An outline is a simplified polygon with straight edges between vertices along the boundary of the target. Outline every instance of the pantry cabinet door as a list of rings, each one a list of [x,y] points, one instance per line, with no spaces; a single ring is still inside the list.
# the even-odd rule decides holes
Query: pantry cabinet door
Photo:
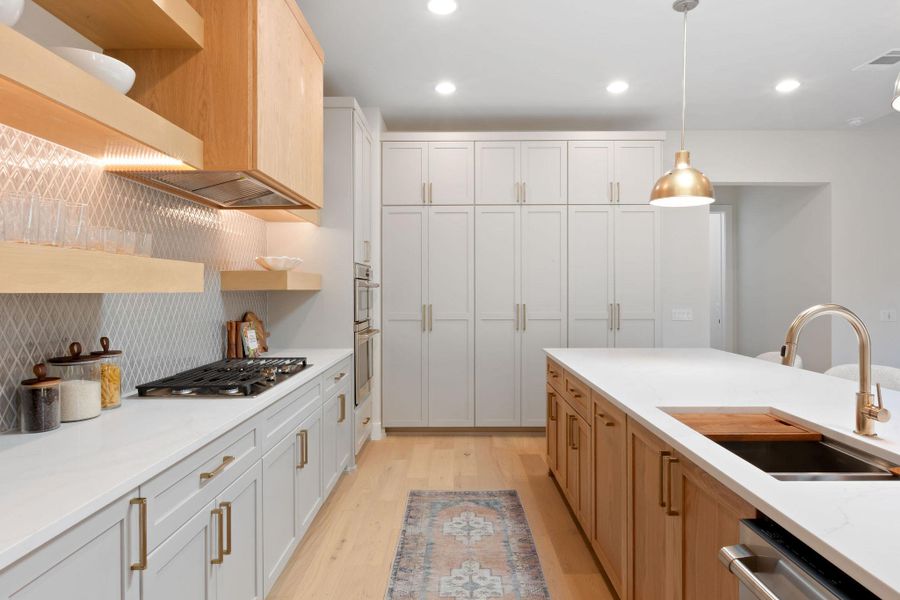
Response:
[[[139,508],[129,502],[139,494],[134,490],[4,570],[0,575],[0,597],[4,600],[40,600],[55,599],[78,600],[140,600],[140,571],[132,571],[130,565],[139,560]]]
[[[569,225],[568,240],[569,257],[568,298],[568,331],[570,347],[614,347],[614,325],[613,318],[614,302],[614,209],[610,206],[568,206]]]
[[[523,186],[521,192],[521,202],[528,204],[567,204],[567,143],[560,141],[551,141],[547,142],[521,142],[521,179]]]
[[[661,174],[661,142],[655,141],[631,141],[629,142],[615,142],[615,169],[617,190],[616,194],[617,204],[649,204],[650,194],[655,183]]]
[[[614,143],[609,141],[570,141],[568,145],[568,204],[609,204],[614,202]]]
[[[475,142],[475,177],[476,189],[475,198],[477,204],[518,204],[520,197],[521,169],[521,142]]]
[[[291,433],[269,451],[262,459],[263,500],[264,525],[263,536],[263,568],[264,590],[267,595],[281,573],[300,539],[300,522],[296,507],[299,501],[295,484],[295,472],[300,463],[298,442],[299,436]]]
[[[461,204],[466,205],[474,204],[475,192],[474,142],[430,142],[429,147],[429,182],[428,199],[430,204],[449,205]]]
[[[522,317],[521,336],[522,340],[521,365],[522,380],[521,407],[521,426],[526,427],[543,427],[546,423],[546,402],[544,391],[546,368],[545,348],[567,348],[567,214],[565,206],[522,206],[522,224],[521,258],[522,266]]]
[[[428,240],[428,394],[428,425],[434,427],[461,427],[474,425],[474,304],[475,300],[474,251],[474,207],[435,207],[429,207]]]
[[[615,295],[618,313],[616,320],[615,335],[616,347],[655,347],[660,339],[660,326],[659,311],[660,301],[659,280],[659,211],[651,206],[621,206],[615,208]]]
[[[476,364],[475,425],[482,427],[520,426],[521,421],[520,395],[521,391],[520,329],[521,243],[521,225],[520,208],[513,206],[476,207],[475,223],[476,327]]]
[[[371,263],[371,241],[372,235],[371,226],[372,146],[372,140],[362,121],[354,113],[353,122],[353,146],[352,151],[353,161],[353,189],[354,207],[353,211],[354,229],[354,261],[362,263]]]
[[[425,204],[426,198],[428,175],[428,142],[383,142],[382,147],[382,205],[420,205]]]
[[[262,600],[264,596],[262,564],[263,531],[262,490],[262,464],[257,462],[225,490],[217,500],[217,506],[224,511],[225,525],[225,556],[222,564],[217,567],[217,600]]]
[[[383,419],[385,427],[422,427],[428,425],[427,378],[428,351],[426,330],[427,252],[427,209],[419,207],[385,208],[383,212],[382,259],[382,385]]]
[[[300,528],[298,536],[301,540],[323,502],[322,425],[322,414],[321,410],[317,410],[300,424],[297,435],[298,441],[299,459],[295,473],[295,494],[297,498],[296,510]]]
[[[147,569],[143,573],[143,591],[142,600],[217,600],[216,575],[212,559],[218,557],[218,548],[217,517],[212,511],[216,506],[215,502],[210,502],[171,536],[160,544],[149,556]]]

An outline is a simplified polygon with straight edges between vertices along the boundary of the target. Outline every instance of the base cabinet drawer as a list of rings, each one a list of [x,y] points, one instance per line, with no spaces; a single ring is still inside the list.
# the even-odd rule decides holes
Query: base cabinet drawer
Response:
[[[317,379],[302,386],[276,402],[262,413],[260,428],[262,441],[262,454],[266,453],[276,444],[296,428],[303,416],[312,406],[321,404],[322,396],[322,383]]]
[[[135,490],[82,522],[0,573],[0,597],[4,600],[44,600],[55,599],[78,600],[139,600],[141,571],[132,571],[131,565],[140,560],[138,539],[139,507],[129,502],[138,495]]]
[[[371,438],[371,434],[373,426],[372,417],[372,407],[373,403],[370,397],[360,406],[355,410],[355,432],[354,453],[358,454],[367,441]]]

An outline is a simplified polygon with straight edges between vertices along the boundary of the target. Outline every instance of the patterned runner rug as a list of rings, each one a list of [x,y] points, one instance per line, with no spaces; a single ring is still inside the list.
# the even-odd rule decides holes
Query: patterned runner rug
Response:
[[[546,600],[550,598],[532,536],[516,490],[486,491],[414,491],[410,492],[402,531],[385,600],[412,599],[420,600],[443,599],[464,600],[494,598],[522,600]]]

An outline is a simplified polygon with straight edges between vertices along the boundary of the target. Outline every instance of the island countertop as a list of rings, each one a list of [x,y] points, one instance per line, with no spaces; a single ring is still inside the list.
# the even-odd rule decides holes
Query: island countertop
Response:
[[[673,418],[667,408],[700,408],[727,411],[770,408],[773,413],[900,465],[900,393],[884,390],[884,402],[895,416],[891,422],[875,424],[880,437],[866,439],[854,434],[856,382],[711,349],[568,349],[546,349],[547,354],[633,418],[880,597],[900,599],[900,481],[779,481]]]

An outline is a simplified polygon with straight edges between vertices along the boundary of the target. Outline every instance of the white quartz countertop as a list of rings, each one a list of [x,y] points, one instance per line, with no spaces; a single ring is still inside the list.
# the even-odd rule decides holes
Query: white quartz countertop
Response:
[[[675,419],[662,409],[669,407],[722,407],[723,411],[747,408],[771,407],[775,413],[821,432],[825,435],[900,464],[900,393],[885,391],[885,405],[894,413],[893,421],[876,425],[879,438],[862,438],[853,433],[857,383],[712,349],[547,349],[548,354],[665,441],[880,597],[900,599],[900,481],[815,482],[778,481]]]
[[[220,436],[258,413],[286,394],[321,375],[324,371],[353,354],[351,349],[291,349],[269,353],[265,356],[306,356],[312,366],[256,397],[176,399],[126,397],[121,408],[105,412],[98,418],[88,421],[64,424],[57,430],[40,434],[11,433],[0,436],[0,555],[0,570],[7,566]]]

